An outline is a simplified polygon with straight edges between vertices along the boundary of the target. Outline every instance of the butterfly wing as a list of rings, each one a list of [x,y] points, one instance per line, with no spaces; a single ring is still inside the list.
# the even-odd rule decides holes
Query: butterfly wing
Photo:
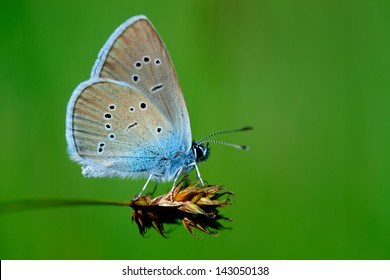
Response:
[[[189,117],[184,99],[175,71],[168,53],[163,42],[155,29],[146,17],[142,16],[138,16],[129,19],[124,23],[113,33],[100,52],[91,74],[91,78],[107,78],[128,83],[139,89],[142,94],[148,98],[161,113],[171,124],[178,143],[182,145],[185,150],[190,150],[192,140]]]
[[[68,151],[72,158],[83,165],[83,174],[88,177],[95,177],[118,176],[124,177],[147,176],[151,174],[158,174],[164,171],[164,163],[162,159],[171,157],[171,152],[178,149],[178,144],[174,133],[175,129],[172,125],[150,99],[134,87],[128,84],[108,79],[92,79],[79,85],[74,92],[68,105],[67,116],[67,133]]]

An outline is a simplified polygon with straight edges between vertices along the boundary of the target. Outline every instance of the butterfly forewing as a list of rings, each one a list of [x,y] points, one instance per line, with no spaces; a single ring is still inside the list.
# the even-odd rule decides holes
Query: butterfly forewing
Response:
[[[130,19],[119,27],[109,39],[101,51],[91,74],[92,78],[107,78],[128,83],[139,89],[142,94],[150,99],[161,114],[172,124],[177,142],[181,144],[185,150],[190,148],[192,139],[188,114],[185,102],[177,79],[176,74],[168,53],[160,37],[155,29],[149,21],[144,16],[138,16]]]
[[[149,99],[134,88],[128,85],[105,79],[98,79],[94,81],[89,81],[78,87],[79,93],[71,109],[72,121],[68,143],[74,144],[70,148],[77,159],[86,167],[93,167],[91,173],[85,175],[94,176],[121,175],[120,172],[143,172],[152,173],[154,168],[159,168],[159,162],[161,158],[169,156],[169,152],[175,148],[170,146],[174,140],[173,127]],[[127,176],[132,174],[121,174]],[[100,174],[103,169],[104,173]]]

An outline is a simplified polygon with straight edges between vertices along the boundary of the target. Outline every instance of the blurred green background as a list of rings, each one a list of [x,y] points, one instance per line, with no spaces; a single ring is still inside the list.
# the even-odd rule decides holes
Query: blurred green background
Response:
[[[127,200],[139,191],[146,180],[95,179],[82,178],[80,167],[67,158],[65,136],[65,115],[67,102],[77,84],[87,79],[100,49],[113,31],[130,16],[146,14],[158,30],[169,50],[181,83],[191,118],[194,139],[214,131],[252,125],[255,131],[222,136],[217,139],[251,146],[249,153],[214,144],[210,159],[200,166],[202,176],[211,183],[223,185],[237,194],[236,204],[222,210],[222,214],[234,218],[233,222],[224,224],[233,228],[221,232],[218,237],[205,236],[204,241],[193,238],[181,226],[170,227],[169,238],[165,239],[152,230],[144,237],[139,236],[136,224],[130,222],[131,210],[125,207],[93,206],[41,209],[0,215],[0,259],[390,259],[390,89],[389,80],[390,58],[390,1],[230,0],[179,0],[43,1],[21,0],[17,1],[2,1],[0,5],[0,70],[2,135],[1,140],[1,202],[28,199],[58,199],[73,198]],[[160,193],[169,190],[170,183],[158,187]]]

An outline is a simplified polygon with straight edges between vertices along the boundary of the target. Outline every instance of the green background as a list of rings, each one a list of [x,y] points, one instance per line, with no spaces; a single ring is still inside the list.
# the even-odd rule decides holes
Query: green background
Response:
[[[28,199],[76,198],[126,200],[138,193],[145,180],[83,179],[79,165],[70,161],[66,153],[65,128],[66,105],[76,85],[87,79],[100,49],[113,31],[130,16],[146,14],[158,30],[169,50],[181,83],[191,118],[194,139],[214,131],[252,125],[254,131],[221,136],[217,139],[251,146],[251,151],[245,152],[214,144],[210,159],[200,166],[202,176],[211,183],[225,186],[237,194],[236,204],[222,210],[222,214],[234,218],[229,230],[222,231],[218,237],[205,236],[203,240],[194,239],[181,226],[170,227],[169,238],[165,239],[153,231],[141,238],[135,223],[130,222],[131,210],[125,207],[91,206],[42,209],[0,215],[0,259],[390,259],[390,117],[389,102],[390,32],[389,1],[313,1],[309,0],[251,1],[202,0],[124,1],[31,1],[1,1],[0,18],[1,160],[1,202]],[[158,191],[165,192],[170,188],[170,184],[159,185]]]

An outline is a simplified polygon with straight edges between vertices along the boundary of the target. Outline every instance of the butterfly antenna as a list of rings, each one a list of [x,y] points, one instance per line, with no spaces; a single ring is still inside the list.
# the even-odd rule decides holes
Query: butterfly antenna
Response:
[[[210,140],[206,140],[201,143],[216,143],[221,144],[227,146],[228,146],[242,150],[248,151],[249,149],[249,147],[245,145],[233,144],[234,143],[225,142],[217,140],[213,140],[214,139]]]
[[[212,133],[207,135],[203,137],[198,140],[199,143],[206,142],[217,142],[215,141],[202,141],[204,140],[211,137],[218,135],[230,133],[239,132],[244,131],[251,130],[254,128],[247,126],[249,127],[245,127],[237,129],[225,130]],[[225,142],[221,142],[221,144],[223,143],[227,144]]]

